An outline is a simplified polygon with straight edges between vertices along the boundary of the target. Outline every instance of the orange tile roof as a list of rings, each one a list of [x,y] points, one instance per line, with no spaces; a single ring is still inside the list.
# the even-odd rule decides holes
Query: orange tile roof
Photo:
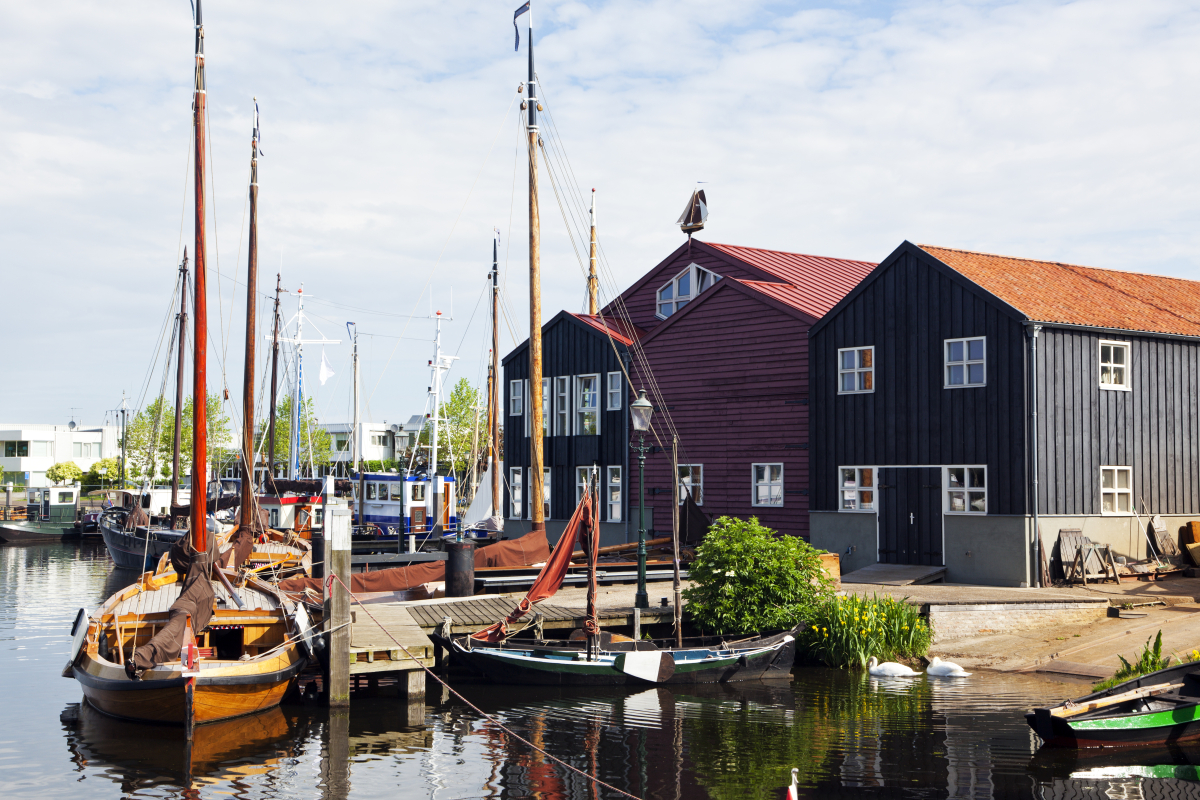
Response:
[[[1063,263],[1025,259],[926,245],[917,246],[1035,321],[1063,323],[1095,327],[1194,336],[1200,336],[1200,282],[1146,274],[1086,267]]]

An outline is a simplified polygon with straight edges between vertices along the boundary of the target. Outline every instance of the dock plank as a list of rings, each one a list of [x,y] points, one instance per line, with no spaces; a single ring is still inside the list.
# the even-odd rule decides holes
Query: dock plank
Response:
[[[937,566],[908,565],[877,563],[841,575],[841,583],[856,583],[900,586],[929,583],[944,580],[946,568]]]

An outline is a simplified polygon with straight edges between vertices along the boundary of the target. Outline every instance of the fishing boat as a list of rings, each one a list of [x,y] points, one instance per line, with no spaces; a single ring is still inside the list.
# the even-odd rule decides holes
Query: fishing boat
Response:
[[[446,638],[433,634],[434,641],[451,652],[455,660],[491,682],[506,684],[561,685],[577,686],[711,683],[744,680],[789,679],[795,656],[797,629],[764,636],[743,637],[732,642],[718,638],[705,645],[689,647],[671,646],[666,642],[640,641],[600,632],[596,602],[596,568],[599,546],[599,521],[593,486],[585,492],[568,525],[528,593],[503,621],[470,635]],[[587,556],[589,565],[588,610],[582,636],[574,641],[553,644],[510,639],[509,628],[531,617],[533,605],[555,595],[563,582],[577,538]]]
[[[1097,692],[1051,707],[1035,709],[1025,716],[1028,723],[1046,745],[1080,748],[1138,745],[1161,745],[1200,739],[1200,664],[1184,663],[1135,678],[1105,690]]]
[[[0,543],[46,543],[56,541],[75,529],[79,494],[79,486],[60,486],[62,487],[32,488],[27,490],[27,505],[5,507],[0,518]]]
[[[183,646],[167,644],[174,656],[143,671],[135,681],[124,666],[136,649],[149,643],[170,624],[186,582],[176,571],[144,574],[138,582],[113,595],[92,615],[81,608],[73,629],[73,654],[62,675],[78,680],[89,705],[116,718],[178,724],[185,723],[185,692],[189,677],[194,677],[194,722],[203,723],[250,714],[277,706],[308,661],[308,643],[312,636],[307,607],[287,599],[268,583],[252,577],[245,585],[232,590],[218,578],[205,578],[216,606],[205,631],[194,633],[187,626]]]

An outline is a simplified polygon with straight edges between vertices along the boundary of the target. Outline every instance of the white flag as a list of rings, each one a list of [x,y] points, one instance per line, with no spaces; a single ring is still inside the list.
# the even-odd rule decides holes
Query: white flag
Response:
[[[319,380],[321,385],[325,384],[329,378],[335,374],[327,358],[325,351],[322,348],[322,357],[319,372]]]

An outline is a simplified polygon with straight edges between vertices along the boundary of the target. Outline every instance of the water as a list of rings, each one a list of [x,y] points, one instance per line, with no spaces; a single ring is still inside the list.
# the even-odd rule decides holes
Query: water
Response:
[[[524,737],[611,785],[642,798],[783,798],[793,765],[800,770],[801,797],[1006,798],[1200,797],[1196,774],[1200,748],[1041,753],[1021,714],[1030,706],[1081,694],[1084,686],[1032,677],[979,673],[967,680],[876,681],[836,670],[800,668],[792,684],[732,684],[638,691],[465,687],[467,697]],[[257,717],[200,727],[188,770],[180,730],[111,720],[83,705],[77,682],[59,677],[69,646],[69,627],[78,606],[92,608],[134,576],[113,570],[101,545],[0,546],[0,798],[81,797],[328,798],[617,798],[515,742],[459,701],[432,689],[426,706],[412,717],[403,699],[355,696],[349,714],[330,714],[316,704],[293,704]]]

